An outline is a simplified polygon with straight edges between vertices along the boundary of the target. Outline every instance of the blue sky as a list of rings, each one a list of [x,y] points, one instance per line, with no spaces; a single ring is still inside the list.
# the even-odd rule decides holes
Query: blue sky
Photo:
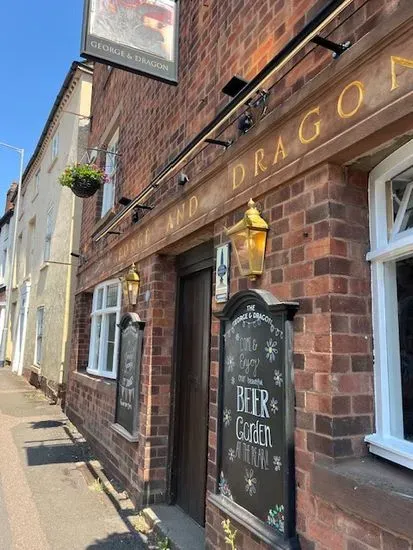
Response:
[[[0,35],[1,68],[0,89],[0,142],[6,142],[14,146],[25,149],[25,165],[30,159],[50,111],[72,61],[79,58],[81,29],[83,9],[83,0],[2,0],[1,4]],[[11,182],[19,177],[19,155],[0,146],[0,207],[2,213],[5,194]]]

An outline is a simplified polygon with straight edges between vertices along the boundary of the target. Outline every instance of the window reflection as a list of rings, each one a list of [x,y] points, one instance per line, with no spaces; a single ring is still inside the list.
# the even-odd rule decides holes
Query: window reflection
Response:
[[[401,371],[402,385],[403,419],[404,425],[404,435],[406,439],[413,440],[413,258],[410,258],[396,262],[398,303],[399,329]]]

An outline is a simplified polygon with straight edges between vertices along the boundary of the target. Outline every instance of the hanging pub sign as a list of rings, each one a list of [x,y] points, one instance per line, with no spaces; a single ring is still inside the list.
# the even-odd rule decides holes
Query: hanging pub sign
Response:
[[[267,291],[249,290],[236,293],[217,316],[221,321],[219,435],[218,443],[219,463],[218,494],[211,497],[212,501],[226,513],[245,525],[272,547],[286,549],[296,548],[295,525],[294,432],[294,396],[292,380],[292,320],[298,308],[298,303],[281,303]]]
[[[164,81],[168,83],[177,84],[178,62],[178,24],[179,0],[85,0],[81,50],[81,55],[89,59]]]
[[[137,441],[138,437],[137,432],[138,425],[139,397],[139,388],[140,370],[142,355],[144,322],[142,322],[137,314],[133,313],[126,313],[122,318],[119,324],[120,332],[120,345],[118,369],[116,406],[115,417],[115,423],[111,426],[130,441]]]

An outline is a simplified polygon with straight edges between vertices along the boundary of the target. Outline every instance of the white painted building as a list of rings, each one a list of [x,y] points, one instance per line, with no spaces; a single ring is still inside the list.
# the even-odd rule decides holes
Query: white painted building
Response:
[[[24,373],[26,377],[43,388],[48,393],[56,395],[64,388],[69,355],[77,259],[70,254],[78,251],[80,231],[82,201],[58,183],[59,176],[68,164],[85,161],[89,127],[93,69],[90,65],[74,61],[57,97],[35,151],[24,172],[21,193],[21,202],[17,222],[17,235],[14,276],[11,305],[11,325],[12,353],[10,357],[13,371],[20,375]]]

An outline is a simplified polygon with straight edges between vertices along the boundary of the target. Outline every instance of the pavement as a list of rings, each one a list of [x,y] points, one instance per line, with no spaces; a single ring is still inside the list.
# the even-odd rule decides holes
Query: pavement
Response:
[[[131,549],[142,550],[148,547],[131,522],[133,512],[121,508],[95,476],[90,465],[96,462],[83,438],[78,434],[58,405],[51,405],[41,392],[32,387],[23,378],[13,375],[8,367],[0,369],[0,550],[106,550]]]

